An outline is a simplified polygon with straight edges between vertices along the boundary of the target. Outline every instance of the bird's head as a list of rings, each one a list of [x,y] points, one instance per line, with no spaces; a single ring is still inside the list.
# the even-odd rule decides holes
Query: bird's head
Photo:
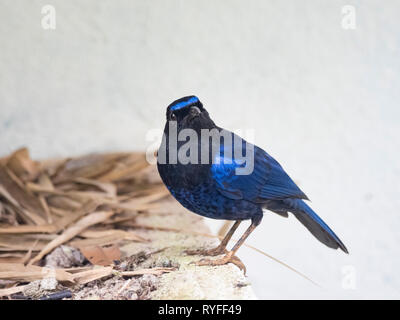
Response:
[[[198,129],[213,128],[215,125],[213,121],[210,118],[208,113],[199,99],[195,96],[186,96],[175,101],[170,104],[167,108],[166,116],[167,122],[172,121],[177,121],[178,130],[187,128]]]

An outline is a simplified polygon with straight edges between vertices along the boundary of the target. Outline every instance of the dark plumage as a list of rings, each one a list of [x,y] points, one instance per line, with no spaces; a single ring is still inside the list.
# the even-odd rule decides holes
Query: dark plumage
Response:
[[[159,156],[158,170],[163,181],[173,196],[186,208],[200,215],[215,219],[238,220],[233,231],[242,220],[251,219],[252,223],[243,238],[224,259],[204,261],[199,264],[220,264],[228,262],[235,262],[234,254],[251,231],[261,222],[264,208],[286,217],[290,211],[318,240],[331,248],[340,248],[347,253],[346,247],[334,233],[303,200],[309,200],[306,196],[286,173],[279,163],[262,149],[243,140],[242,145],[245,151],[246,143],[254,149],[254,169],[249,175],[236,175],[236,169],[243,167],[247,164],[240,161],[234,152],[230,164],[223,160],[219,163],[191,163],[187,164],[177,163],[169,163],[170,142],[173,138],[170,132],[170,121],[175,121],[178,134],[185,129],[193,129],[198,135],[197,150],[200,160],[201,146],[207,140],[200,138],[202,129],[217,130],[221,133],[223,129],[216,126],[198,98],[194,96],[188,96],[175,101],[167,107],[167,122],[165,126],[163,143],[158,152],[166,152],[165,163],[161,163]],[[222,139],[219,150],[215,151],[211,147],[215,141],[207,137],[210,147],[207,152],[210,159],[227,160],[224,151],[231,150],[235,151],[238,146]],[[218,248],[205,253],[218,254],[224,252],[226,244],[234,233],[230,232]],[[231,132],[225,131],[234,140],[240,138]],[[178,150],[187,142],[179,140],[177,144]],[[187,155],[196,150],[189,149]]]

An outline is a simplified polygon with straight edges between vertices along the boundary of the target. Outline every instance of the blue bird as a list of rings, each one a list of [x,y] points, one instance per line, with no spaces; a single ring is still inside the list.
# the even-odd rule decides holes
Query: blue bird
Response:
[[[216,126],[197,96],[187,96],[173,102],[167,108],[163,140],[158,152],[157,167],[162,180],[174,198],[189,210],[197,214],[214,219],[235,220],[235,222],[218,247],[210,250],[200,250],[188,251],[189,254],[199,254],[213,256],[226,253],[223,258],[215,260],[203,259],[196,263],[200,265],[221,265],[231,262],[242,268],[245,268],[235,254],[250,234],[261,222],[264,208],[284,217],[291,213],[322,243],[333,249],[339,248],[348,254],[344,244],[321,218],[303,201],[309,199],[287,174],[279,163],[265,151],[229,131]],[[231,250],[227,251],[226,246],[241,222],[249,219],[252,223]],[[249,155],[243,156],[245,151],[249,151]]]

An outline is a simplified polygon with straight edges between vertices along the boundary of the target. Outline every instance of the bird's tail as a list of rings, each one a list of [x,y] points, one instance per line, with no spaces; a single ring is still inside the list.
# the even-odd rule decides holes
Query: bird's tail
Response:
[[[322,219],[303,201],[299,199],[288,199],[289,204],[291,208],[290,210],[301,223],[321,242],[327,246],[335,249],[339,248],[346,253],[348,253],[347,249],[343,243]]]

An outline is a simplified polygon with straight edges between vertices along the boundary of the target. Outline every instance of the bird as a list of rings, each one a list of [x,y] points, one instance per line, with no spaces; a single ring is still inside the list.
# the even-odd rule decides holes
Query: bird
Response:
[[[232,263],[245,270],[244,265],[235,254],[249,236],[261,222],[266,211],[270,211],[284,217],[291,213],[303,224],[314,237],[328,247],[348,253],[347,249],[343,243],[327,224],[321,219],[305,201],[309,200],[305,194],[288,175],[280,164],[264,150],[230,131],[216,125],[198,97],[191,95],[176,100],[169,104],[166,111],[166,121],[162,141],[157,153],[157,166],[160,177],[172,196],[184,207],[190,211],[202,216],[214,219],[235,221],[230,229],[217,247],[212,249],[187,250],[186,253],[207,256],[224,256],[218,259],[203,258],[195,263],[200,266],[214,266]],[[244,220],[250,220],[251,224],[229,252],[226,248],[234,233]],[[238,174],[238,169],[244,169],[250,159],[253,163],[248,173]],[[252,150],[252,158],[241,159],[244,150]],[[212,132],[220,134],[220,139],[213,139],[211,134],[202,136],[202,132]],[[204,157],[205,161],[199,161]]]

